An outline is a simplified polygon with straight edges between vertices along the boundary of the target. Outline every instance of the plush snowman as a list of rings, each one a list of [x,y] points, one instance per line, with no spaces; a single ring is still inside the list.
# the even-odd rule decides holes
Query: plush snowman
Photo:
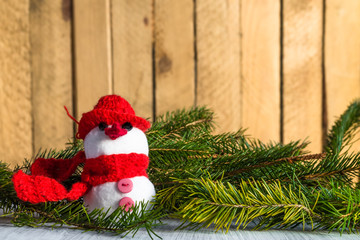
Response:
[[[128,102],[120,96],[114,95],[109,95],[101,98],[92,111],[83,114],[79,124],[77,137],[84,140],[84,151],[79,152],[73,159],[37,159],[31,167],[31,176],[19,171],[13,177],[14,187],[20,200],[36,203],[50,201],[57,201],[65,199],[75,200],[83,196],[85,205],[91,211],[97,208],[110,209],[109,214],[120,206],[127,211],[134,205],[141,201],[148,202],[152,200],[155,194],[155,188],[148,178],[146,171],[149,163],[148,155],[149,151],[145,131],[150,127],[150,123],[144,119],[137,116]],[[75,183],[69,191],[60,183],[72,175],[79,163],[84,163],[84,169],[81,175],[81,182]]]

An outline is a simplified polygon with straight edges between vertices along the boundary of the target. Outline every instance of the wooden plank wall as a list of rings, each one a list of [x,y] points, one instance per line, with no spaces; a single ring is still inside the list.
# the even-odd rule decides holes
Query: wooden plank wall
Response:
[[[280,141],[281,136],[280,127],[280,83],[281,79],[280,68],[280,1],[276,0],[270,0],[266,1],[258,0],[253,1],[242,1],[241,8],[240,22],[241,32],[241,74],[242,96],[242,126],[248,128],[248,134],[256,137],[260,137],[264,141]]]
[[[114,93],[121,95],[129,101],[140,116],[153,117],[153,67],[152,63],[153,35],[153,28],[154,24],[153,13],[153,4],[152,0],[134,0],[130,1],[118,0],[112,0],[111,4],[112,20],[112,32],[113,72]]]
[[[30,41],[29,34],[30,36],[29,0],[22,1],[1,1],[0,6],[0,101],[0,160],[15,163],[20,163],[24,157],[30,157],[33,151],[33,133],[32,129],[33,121],[33,116],[32,112],[33,108],[32,103],[30,55],[31,51]]]
[[[71,1],[52,1],[30,0],[30,31],[31,57],[30,61],[31,65],[31,79],[29,79],[32,83],[32,104],[33,108],[32,112],[33,126],[33,149],[36,151],[41,148],[45,149],[50,148],[63,148],[64,140],[71,137],[73,133],[73,125],[65,113],[63,106],[72,107],[73,99],[72,72],[71,31]]]
[[[311,142],[309,149],[313,151],[320,151],[322,142],[322,82],[322,38],[323,0],[300,1],[294,0],[286,0],[283,5],[282,17],[283,57],[282,61],[283,99],[283,138],[284,142],[288,142],[297,138],[303,139],[308,137]]]
[[[3,0],[0,4],[0,160],[14,164],[21,163],[24,157],[29,158],[41,148],[61,148],[74,134],[76,125],[65,115],[64,104],[78,120],[82,113],[91,109],[100,96],[113,93],[121,95],[130,101],[138,115],[151,119],[167,111],[185,107],[207,105],[215,111],[218,128],[217,132],[234,131],[242,127],[248,129],[248,134],[265,141],[288,141],[307,138],[312,142],[308,150],[315,152],[321,151],[324,134],[353,98],[360,98],[360,0],[310,0],[306,1],[288,0],[179,0]]]

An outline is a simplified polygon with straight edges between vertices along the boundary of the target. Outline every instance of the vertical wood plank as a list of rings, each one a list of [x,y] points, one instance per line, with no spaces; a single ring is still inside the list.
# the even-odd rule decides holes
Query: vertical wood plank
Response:
[[[30,24],[31,58],[33,97],[32,103],[33,109],[34,141],[34,150],[53,148],[63,148],[65,144],[73,135],[73,124],[66,114],[63,107],[64,105],[72,110],[72,69],[71,46],[71,0],[62,1],[58,0],[54,1],[30,0]]]
[[[308,149],[315,152],[321,151],[322,137],[322,72],[321,68],[322,48],[322,15],[323,11],[322,0],[301,1],[293,0],[284,0],[283,13],[283,35],[284,39],[283,52],[283,115],[283,136],[284,142],[300,139],[304,139],[307,137],[311,144]]]
[[[242,111],[243,127],[248,129],[247,133],[254,137],[264,141],[272,140],[276,141],[280,140],[280,0],[270,0],[268,1],[256,0],[254,1],[242,1],[241,6],[241,33],[242,37],[241,44],[241,49],[242,89],[243,95],[242,97],[243,107]]]
[[[78,0],[73,1],[74,13],[74,28],[75,50],[75,65],[76,69],[75,73],[76,79],[75,91],[76,97],[76,117],[79,119],[82,113],[91,110],[101,96],[112,93],[112,81],[111,42],[110,13],[110,0]]]
[[[30,62],[29,23],[29,1],[23,0],[16,0],[12,1],[1,1],[0,6],[0,95],[0,160],[10,163],[12,166],[22,163],[25,157],[29,158],[32,154],[32,130],[31,107],[31,85]]]
[[[112,14],[112,27],[113,49],[113,54],[114,92],[128,100],[134,109],[137,115],[144,117],[153,117],[153,103],[152,62],[153,20],[152,17],[153,5],[152,0],[134,0],[130,1],[124,0],[112,0],[111,8]]]
[[[170,0],[155,0],[155,48],[156,70],[156,108],[157,114],[162,114],[168,111],[193,106],[195,102],[194,55],[194,17],[193,0],[172,1]]]
[[[328,127],[331,128],[334,122],[345,110],[352,100],[360,97],[360,1],[352,1],[328,0],[326,4],[325,56],[326,98],[328,118]],[[360,144],[356,143],[355,146],[358,151],[360,148]]]
[[[198,0],[196,3],[196,21],[197,31],[196,35],[197,51],[197,93],[196,97],[197,105],[206,105],[212,109],[216,115],[216,121],[218,125],[217,132],[230,131],[234,131],[240,129],[241,123],[240,68],[240,49],[239,47],[240,43],[239,24],[240,16],[239,1],[232,1],[216,0],[211,2],[204,0]]]

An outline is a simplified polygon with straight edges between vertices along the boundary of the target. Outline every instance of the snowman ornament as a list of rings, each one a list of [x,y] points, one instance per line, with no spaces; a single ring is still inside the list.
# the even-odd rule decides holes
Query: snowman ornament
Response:
[[[85,154],[87,159],[96,159],[102,156],[108,156],[121,154],[125,155],[138,154],[142,154],[148,156],[149,151],[146,137],[143,131],[133,125],[130,120],[121,124],[115,122],[108,126],[105,122],[100,122],[98,126],[94,127],[86,136],[84,140],[84,146]],[[84,202],[88,209],[92,210],[96,208],[108,208],[115,209],[119,206],[125,206],[125,210],[127,210],[137,202],[142,201],[149,202],[155,194],[155,190],[153,185],[146,176],[142,175],[128,178],[123,178],[116,181],[109,181],[93,187],[91,189],[84,197]]]
[[[142,201],[146,203],[151,201],[155,195],[154,185],[149,180],[146,172],[149,162],[148,154],[149,152],[148,143],[144,132],[150,127],[150,123],[146,120],[137,116],[129,103],[119,95],[109,95],[101,98],[92,111],[83,114],[79,124],[77,138],[83,139],[84,145],[84,151],[79,152],[73,159],[37,159],[31,167],[31,176],[19,171],[13,177],[14,187],[20,200],[36,203],[49,201],[70,200],[76,200],[83,196],[85,206],[90,211],[103,208],[109,214],[119,207],[129,211],[131,207]],[[81,177],[81,182],[73,184],[72,189],[68,190],[60,183],[70,177],[80,163],[84,163],[84,168]]]

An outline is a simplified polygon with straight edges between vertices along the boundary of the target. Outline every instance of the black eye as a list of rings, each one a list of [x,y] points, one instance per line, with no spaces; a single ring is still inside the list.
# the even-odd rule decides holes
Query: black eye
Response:
[[[132,123],[127,122],[123,124],[122,127],[122,128],[127,130],[128,131],[129,131],[134,127],[130,124]]]
[[[104,122],[100,122],[99,126],[98,126],[101,131],[104,131],[106,127],[107,129],[108,125]]]

